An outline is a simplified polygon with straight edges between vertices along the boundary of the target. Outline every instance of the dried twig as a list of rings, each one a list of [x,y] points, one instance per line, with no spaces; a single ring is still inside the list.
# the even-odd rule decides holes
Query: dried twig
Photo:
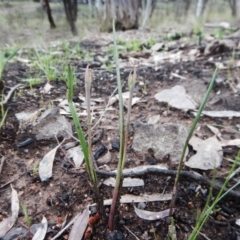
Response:
[[[118,89],[118,87],[116,87],[115,90],[114,90],[109,98],[109,100],[106,106],[104,111],[98,120],[92,128],[92,130],[99,124],[106,112],[111,102],[111,99],[115,93]]]
[[[124,227],[128,232],[129,230],[129,234],[130,233],[138,240],[140,240],[131,230],[124,225]]]
[[[24,87],[26,85],[22,84],[19,84],[15,85],[16,86],[10,88],[10,90],[6,96],[5,96],[4,100],[0,102],[0,105],[3,105],[7,103],[11,97],[14,91],[20,87]]]
[[[24,175],[26,174],[24,173],[20,175],[16,178],[7,182],[7,183],[0,185],[0,189],[3,188],[9,184],[10,184],[15,181],[17,180]]]
[[[123,172],[123,177],[134,177],[141,176],[152,173],[160,174],[165,175],[176,176],[177,171],[175,170],[158,169],[154,168],[149,168],[138,172],[124,173]],[[196,181],[198,181],[210,186],[212,185],[212,180],[210,180],[207,178],[199,174],[192,173],[187,171],[181,171],[180,174],[181,177],[192,179]],[[100,170],[96,170],[97,174],[107,176],[116,176],[116,172],[108,172]],[[232,190],[226,195],[237,198],[240,198],[240,192]],[[214,186],[213,187],[214,190],[219,190],[222,188],[222,184],[215,182]],[[225,189],[226,192],[229,189]]]
[[[61,236],[61,235],[65,230],[66,232],[66,228],[67,229],[75,222],[79,215],[83,214],[82,213],[78,213],[65,227],[54,236],[51,240],[55,240],[56,239],[60,236]]]

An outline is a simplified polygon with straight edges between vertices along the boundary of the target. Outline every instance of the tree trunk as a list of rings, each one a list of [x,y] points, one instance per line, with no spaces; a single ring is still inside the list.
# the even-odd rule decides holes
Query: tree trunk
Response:
[[[237,16],[236,1],[237,0],[228,0],[231,10],[232,16]]]
[[[68,21],[71,28],[72,33],[75,37],[77,35],[77,31],[75,23],[77,19],[77,0],[63,0],[64,7],[67,21]]]
[[[201,17],[203,15],[204,11],[206,8],[206,6],[208,2],[208,0],[198,0],[197,4],[196,15],[197,18]]]
[[[93,17],[92,4],[92,0],[88,0],[89,14],[89,18]]]
[[[238,18],[239,20],[240,18],[240,1],[238,0],[236,0],[236,14]]]
[[[151,12],[151,8],[152,0],[148,0],[144,7],[142,5],[143,17],[142,27],[145,28],[148,18],[149,19]]]
[[[100,16],[102,19],[101,27],[101,31],[112,31],[112,19],[115,19],[116,29],[119,30],[137,29],[139,26],[139,18],[141,13],[139,10],[141,9],[142,5],[140,0],[106,0],[104,5],[101,4],[99,0],[97,0],[95,6],[96,6]],[[150,12],[147,12],[146,17],[146,19],[151,16],[151,14],[156,4],[156,0],[145,0],[146,5],[143,6],[146,6],[150,1],[151,9],[150,7]]]
[[[176,0],[175,7],[175,14],[176,18],[179,18],[183,16],[183,15],[186,16],[189,9],[190,8],[191,0]]]
[[[45,5],[48,18],[50,24],[50,28],[56,28],[56,26],[52,16],[51,10],[49,2],[49,0],[45,0]]]

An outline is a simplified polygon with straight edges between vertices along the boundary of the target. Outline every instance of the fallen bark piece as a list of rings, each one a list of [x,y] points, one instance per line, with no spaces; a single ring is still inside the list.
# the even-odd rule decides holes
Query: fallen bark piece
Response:
[[[223,156],[223,153],[221,143],[217,140],[216,136],[211,137],[205,140],[203,140],[194,136],[193,136],[189,142],[189,143],[197,153],[191,157],[190,158],[186,163],[185,161],[185,165],[191,168],[199,169],[204,170],[208,170],[217,168],[221,165]]]
[[[139,196],[128,194],[121,196],[120,201],[120,203],[132,203],[133,201],[137,203],[140,202],[146,202],[163,201],[167,201],[172,199],[172,195],[171,193],[169,194],[154,194],[148,195],[150,194],[144,194],[140,196]],[[112,199],[107,199],[109,200],[104,200],[104,205],[111,205],[112,201]]]
[[[195,102],[191,97],[190,95],[186,94],[186,91],[184,87],[179,85],[177,85],[169,89],[165,89],[158,93],[154,96],[157,101],[161,102],[166,103],[172,107],[183,110],[187,111],[188,110],[192,110],[196,109],[197,104]]]
[[[169,216],[170,210],[171,209],[167,209],[163,211],[157,212],[148,211],[139,209],[134,205],[134,209],[136,214],[142,219],[153,221],[154,220],[162,219]]]
[[[38,228],[32,239],[33,240],[42,240],[44,239],[47,232],[48,223],[46,218],[43,215],[43,219],[42,219],[40,227]]]
[[[82,213],[82,214],[77,217],[74,223],[69,236],[68,240],[81,240],[83,236],[87,226],[89,217],[89,213],[88,206]]]
[[[142,179],[136,178],[124,178],[123,180],[122,187],[135,187],[144,186],[144,181]],[[103,182],[105,185],[115,187],[116,181],[116,179],[112,177],[111,177],[107,179]]]
[[[179,164],[180,158],[184,144],[188,134],[188,130],[185,126],[178,124],[157,124],[151,125],[153,124],[146,124],[138,123],[133,127],[135,128],[134,139],[133,137],[132,148],[137,152],[144,154],[148,154],[148,150],[151,149],[153,150],[154,156],[157,159],[162,159],[167,156],[169,156],[169,161],[171,161],[171,164]]]
[[[220,143],[222,147],[231,146],[233,146],[240,147],[240,139],[234,139],[230,140],[222,140]]]
[[[2,220],[0,223],[0,238],[4,237],[4,236],[13,226],[18,217],[19,209],[19,200],[18,195],[16,190],[11,186],[12,190],[11,203],[11,208],[12,214],[11,216],[7,218]]]
[[[240,112],[234,111],[203,111],[202,114],[210,117],[216,117],[220,118],[225,117],[231,118],[232,117],[240,117]],[[196,115],[195,113],[194,115]]]
[[[139,166],[134,168],[126,169],[123,170],[123,174],[136,173],[144,171],[148,169],[148,168],[155,169],[168,169],[165,165],[161,164],[157,165],[147,165]],[[115,173],[118,172],[116,171],[118,170],[115,170],[111,172]]]

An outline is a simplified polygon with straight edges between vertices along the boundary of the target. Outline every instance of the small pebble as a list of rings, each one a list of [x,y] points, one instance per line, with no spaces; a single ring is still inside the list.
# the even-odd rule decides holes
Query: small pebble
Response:
[[[144,202],[140,202],[138,205],[138,208],[141,209],[145,209],[146,208],[146,204]]]

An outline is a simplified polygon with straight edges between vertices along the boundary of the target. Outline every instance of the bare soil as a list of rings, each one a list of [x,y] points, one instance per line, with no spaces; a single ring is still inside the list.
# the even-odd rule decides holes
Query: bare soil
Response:
[[[91,185],[86,172],[82,173],[83,169],[74,169],[73,165],[69,168],[64,167],[71,162],[66,157],[65,148],[59,148],[55,158],[53,169],[53,176],[48,182],[41,182],[36,169],[40,161],[46,153],[58,145],[56,138],[40,141],[35,140],[30,144],[23,147],[18,147],[19,143],[30,137],[29,133],[19,133],[19,122],[14,114],[24,111],[33,111],[45,107],[58,105],[57,99],[62,99],[66,98],[67,87],[65,82],[56,78],[51,84],[53,88],[50,93],[44,94],[42,90],[47,81],[32,87],[16,91],[14,95],[5,106],[8,111],[6,122],[0,132],[0,154],[6,158],[0,177],[0,211],[1,219],[11,215],[11,183],[18,193],[21,202],[26,207],[31,220],[31,224],[40,223],[43,215],[47,218],[49,228],[45,239],[49,239],[59,232],[59,225],[63,220],[69,221],[79,212],[83,211],[86,206],[93,203],[93,194]],[[141,102],[133,106],[129,142],[129,149],[125,168],[130,168],[142,165],[153,165],[164,163],[170,170],[176,170],[177,166],[170,164],[169,156],[157,160],[152,153],[136,153],[131,147],[135,123],[146,123],[150,116],[160,114],[160,124],[169,123],[178,123],[190,128],[194,118],[193,113],[174,109],[156,102],[153,95],[162,90],[170,88],[176,85],[183,85],[189,94],[200,104],[205,93],[215,68],[206,56],[201,55],[194,61],[179,62],[173,63],[165,62],[156,70],[154,66],[137,66],[137,82],[135,92],[137,97],[141,98]],[[133,204],[118,204],[115,220],[115,234],[109,233],[107,224],[109,212],[109,206],[105,206],[103,215],[98,223],[94,225],[90,239],[136,239],[132,232],[140,239],[168,239],[169,219],[150,221],[140,219],[134,211]],[[209,191],[210,186],[205,182],[182,176],[177,190],[176,209],[173,216],[178,240],[188,239],[196,221],[198,209],[202,211],[207,199],[207,194],[203,192],[195,192],[198,186]],[[240,238],[240,227],[235,224],[236,219],[240,219],[240,205],[239,196],[229,195],[221,200],[204,226],[198,239],[225,239],[234,240]],[[92,98],[102,98],[106,105],[109,97],[117,86],[115,70],[111,71],[104,69],[94,56],[110,54],[105,52],[106,48],[85,45],[83,49],[91,53],[94,59],[89,61],[93,74]],[[114,146],[111,151],[112,159],[106,166],[113,170],[117,168],[119,135],[118,128],[118,106],[116,102],[113,110],[105,116],[93,133],[97,133],[100,129],[104,129],[104,134],[93,146],[94,152],[101,144]],[[240,95],[235,96],[230,84],[226,81],[229,77],[227,70],[219,70],[218,77],[224,79],[220,84],[216,83],[206,108],[212,110],[232,110],[240,112]],[[145,192],[150,195],[154,193],[172,193],[175,174],[168,174],[150,173],[140,176],[145,182],[144,187],[122,188],[120,195],[128,193],[138,196]],[[218,126],[223,139],[240,139],[239,118],[211,118],[204,116],[200,119],[199,127],[195,134],[204,140],[214,134],[205,126],[208,124]],[[4,94],[8,92],[7,87],[15,86],[30,75],[36,74],[36,70],[19,61],[15,61],[8,64],[2,77],[5,87]],[[74,95],[75,102],[79,101],[79,94],[84,95],[84,71],[86,64],[83,55],[76,58],[70,59],[70,65],[74,67],[77,75],[77,82]],[[223,147],[224,159],[221,166],[216,173],[216,181],[222,184],[231,166],[231,162],[225,159],[235,159],[238,147]],[[158,212],[169,208],[169,201],[163,202],[147,202],[145,210]],[[123,91],[127,91],[127,78],[133,66],[121,69],[121,76],[123,83]],[[113,188],[101,184],[100,189],[101,194],[104,199],[112,198]],[[233,86],[239,84],[239,68],[235,68],[231,70]],[[214,60],[224,61],[231,58],[231,52],[225,52],[213,57]],[[25,229],[26,225],[22,211],[15,226]],[[215,174],[211,171],[202,171],[194,169],[210,181]],[[33,54],[33,49],[25,49],[21,57],[27,58]],[[123,33],[124,37],[143,35],[147,33],[135,32]],[[198,46],[188,44],[182,50],[187,53],[191,49],[198,48]],[[57,239],[68,239],[70,228]],[[86,120],[83,116],[80,120],[85,131],[87,130]],[[228,188],[239,180],[239,174],[229,183]],[[97,179],[102,180],[108,178],[107,174],[99,174]],[[28,236],[17,236],[12,239],[32,239]],[[182,79],[172,75],[173,72],[186,78]],[[181,40],[175,46],[177,51],[181,45]],[[236,51],[235,59],[239,60],[240,54]],[[192,169],[185,167],[182,169],[192,173]],[[93,124],[97,121],[100,114],[96,114]],[[214,189],[212,201],[218,192]],[[239,188],[234,191],[240,195]],[[108,40],[111,35],[104,35]],[[67,142],[74,141],[70,138]],[[74,46],[80,43],[74,42]],[[69,122],[73,124],[70,117]],[[40,73],[44,79],[44,74]]]

